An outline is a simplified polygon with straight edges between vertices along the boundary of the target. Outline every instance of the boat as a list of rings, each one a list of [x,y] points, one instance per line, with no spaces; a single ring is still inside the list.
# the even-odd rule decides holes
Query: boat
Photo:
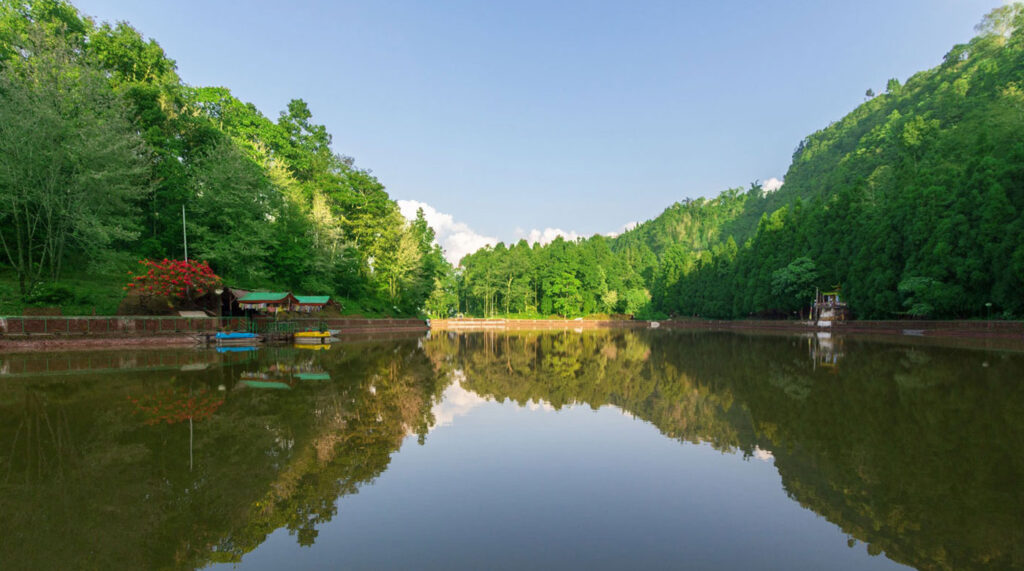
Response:
[[[295,345],[328,345],[339,340],[337,337],[329,336],[313,337],[295,337],[294,342]]]
[[[328,344],[337,341],[338,339],[332,335],[332,331],[328,330],[314,330],[310,331],[302,331],[294,333],[294,340],[295,344],[313,344],[317,345],[322,344]]]
[[[261,337],[254,333],[244,332],[217,332],[213,338],[219,345],[253,345],[262,341]]]

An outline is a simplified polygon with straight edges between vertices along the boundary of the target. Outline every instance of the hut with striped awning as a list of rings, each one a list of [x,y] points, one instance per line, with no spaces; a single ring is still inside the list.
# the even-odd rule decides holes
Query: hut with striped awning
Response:
[[[284,311],[291,311],[298,303],[297,299],[289,292],[251,292],[238,299],[237,303],[242,310],[254,310],[269,313],[276,313]]]

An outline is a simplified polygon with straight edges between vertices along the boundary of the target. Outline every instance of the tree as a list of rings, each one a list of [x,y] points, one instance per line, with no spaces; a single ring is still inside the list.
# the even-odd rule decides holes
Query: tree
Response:
[[[125,289],[135,292],[142,296],[159,296],[184,300],[190,302],[212,291],[223,284],[221,278],[214,273],[206,261],[162,259],[162,261],[144,260],[138,261],[146,272],[135,275],[129,272],[132,276]]]
[[[771,281],[772,293],[779,301],[784,309],[788,311],[795,307],[800,308],[802,319],[802,310],[812,298],[814,293],[814,283],[819,278],[815,263],[809,257],[801,257],[792,261],[785,267],[773,272]]]
[[[132,222],[136,202],[147,189],[144,179],[146,151],[123,106],[108,84],[102,72],[91,65],[61,36],[48,35],[39,27],[30,27],[20,46],[22,57],[9,60],[0,71],[0,246],[11,267],[16,271],[21,294],[29,294],[43,276],[58,281],[65,259],[74,251],[93,261],[103,257],[109,247],[137,238],[138,230]]]

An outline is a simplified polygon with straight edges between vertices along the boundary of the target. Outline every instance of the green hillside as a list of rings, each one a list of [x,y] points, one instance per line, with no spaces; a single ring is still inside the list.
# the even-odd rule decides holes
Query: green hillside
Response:
[[[229,286],[335,295],[352,311],[413,313],[419,310],[437,278],[449,271],[423,218],[408,224],[380,181],[350,158],[332,152],[331,137],[302,99],[293,99],[275,121],[221,87],[187,86],[176,73],[175,63],[155,40],[147,38],[126,23],[96,23],[63,0],[0,0],[0,311],[15,311],[27,304],[62,305],[66,311],[113,311],[129,270],[136,268],[138,259],[184,258],[183,216],[186,220],[189,257],[207,261]]]
[[[782,188],[766,193],[759,185],[726,191],[716,197],[674,204],[657,217],[609,242],[616,262],[600,265],[593,242],[605,243],[605,237],[533,248],[533,257],[546,262],[521,272],[498,271],[504,281],[534,291],[532,298],[511,299],[511,312],[554,311],[568,317],[594,311],[732,317],[756,315],[792,315],[808,304],[815,287],[841,286],[856,315],[870,318],[1020,316],[1024,308],[1024,25],[1024,7],[1017,3],[993,10],[978,26],[978,37],[949,50],[938,67],[915,74],[903,84],[891,78],[884,94],[869,94],[865,102],[845,117],[799,142]],[[466,258],[461,310],[476,314],[503,307],[501,288],[488,287],[486,267],[507,267],[497,247]],[[604,279],[585,279],[593,263],[604,269]],[[651,301],[641,304],[637,288],[646,289]],[[546,252],[565,249],[572,252],[553,257]]]

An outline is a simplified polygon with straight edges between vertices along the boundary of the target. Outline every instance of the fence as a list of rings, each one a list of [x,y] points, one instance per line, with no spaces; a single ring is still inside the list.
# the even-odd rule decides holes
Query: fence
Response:
[[[362,319],[342,318],[328,319],[306,318],[277,321],[271,318],[223,317],[208,317],[148,316],[144,317],[58,316],[12,316],[0,318],[0,335],[8,337],[57,336],[90,336],[94,337],[113,336],[118,337],[197,333],[220,331],[248,331],[263,334],[284,333],[316,329],[337,329],[348,332],[371,331],[423,331],[427,329],[425,322],[418,319]]]

